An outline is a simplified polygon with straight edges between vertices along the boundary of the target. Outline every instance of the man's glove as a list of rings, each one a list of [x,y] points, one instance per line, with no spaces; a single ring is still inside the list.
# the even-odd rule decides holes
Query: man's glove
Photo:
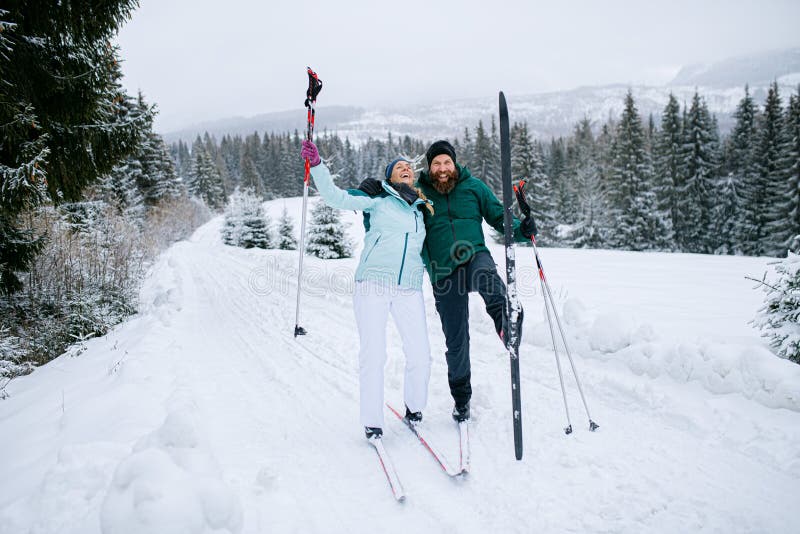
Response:
[[[357,189],[365,193],[369,196],[373,197],[379,195],[383,190],[382,182],[376,179],[372,178],[365,178],[359,185]]]
[[[521,221],[520,230],[523,236],[529,239],[535,236],[538,232],[535,222],[532,216],[530,207],[526,200],[524,190],[525,182],[520,180],[519,184],[514,186],[514,190],[521,213],[524,215],[524,219]]]
[[[538,232],[534,219],[531,217],[526,217],[521,221],[520,230],[523,236],[529,239],[536,236]]]
[[[311,167],[315,167],[321,163],[321,159],[319,155],[318,149],[312,141],[305,139],[302,143],[301,157],[304,159],[308,159]]]

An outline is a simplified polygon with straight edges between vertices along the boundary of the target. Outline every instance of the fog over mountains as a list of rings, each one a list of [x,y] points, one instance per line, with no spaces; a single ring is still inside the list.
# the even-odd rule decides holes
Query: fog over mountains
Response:
[[[570,90],[525,95],[507,94],[512,122],[527,122],[533,135],[541,139],[568,134],[584,116],[597,125],[621,113],[624,96],[629,89],[633,92],[640,114],[645,118],[650,114],[658,117],[666,104],[670,91],[682,102],[689,103],[696,90],[705,98],[711,111],[715,114],[722,132],[729,130],[733,122],[732,115],[748,84],[757,103],[763,103],[768,85],[774,80],[779,83],[783,100],[800,85],[800,47],[734,58],[708,65],[693,65],[682,68],[671,82],[662,86],[645,86],[624,84],[575,88]],[[467,127],[471,129],[481,120],[488,126],[497,112],[497,94],[480,98],[447,100],[424,105],[371,107],[326,106],[322,97],[318,104],[317,132],[335,132],[357,144],[371,137],[384,139],[389,131],[395,136],[409,135],[426,140],[461,136]],[[262,114],[247,118],[236,117],[197,124],[178,131],[166,132],[164,136],[167,142],[192,141],[197,135],[206,132],[217,137],[227,134],[247,135],[251,133],[301,131],[305,128],[304,107],[294,110]]]

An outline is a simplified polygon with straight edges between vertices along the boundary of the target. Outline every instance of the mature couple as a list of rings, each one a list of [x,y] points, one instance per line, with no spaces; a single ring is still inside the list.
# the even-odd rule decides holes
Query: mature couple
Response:
[[[404,383],[405,417],[413,424],[419,423],[426,405],[431,359],[422,289],[423,273],[427,268],[446,341],[449,386],[454,402],[453,419],[461,422],[470,418],[471,380],[469,349],[468,293],[479,292],[499,336],[503,336],[506,290],[485,242],[482,226],[483,220],[498,231],[503,232],[504,208],[488,187],[457,162],[455,150],[447,141],[436,141],[426,152],[428,171],[422,172],[416,181],[412,163],[404,158],[394,159],[385,169],[385,182],[367,178],[357,189],[343,190],[336,187],[313,142],[305,140],[301,155],[309,159],[315,184],[326,203],[335,208],[359,210],[364,212],[365,244],[355,276],[354,308],[359,332],[360,418],[368,439],[380,438],[383,425],[383,375],[386,359],[386,322],[391,312],[401,337],[406,360]],[[533,219],[529,217],[521,221],[514,219],[514,239],[526,242],[536,230]]]

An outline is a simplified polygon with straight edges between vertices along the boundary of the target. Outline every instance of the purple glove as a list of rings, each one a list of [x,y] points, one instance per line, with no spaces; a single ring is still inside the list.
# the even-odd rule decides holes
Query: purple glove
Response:
[[[308,159],[311,167],[315,167],[321,163],[321,159],[317,148],[313,142],[309,140],[304,140],[302,143],[301,157],[304,159]]]

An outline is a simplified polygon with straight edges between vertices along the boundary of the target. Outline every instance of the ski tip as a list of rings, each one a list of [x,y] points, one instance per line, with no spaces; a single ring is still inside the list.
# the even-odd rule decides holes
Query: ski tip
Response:
[[[501,105],[505,106],[505,97],[503,91],[499,91],[499,101]]]

